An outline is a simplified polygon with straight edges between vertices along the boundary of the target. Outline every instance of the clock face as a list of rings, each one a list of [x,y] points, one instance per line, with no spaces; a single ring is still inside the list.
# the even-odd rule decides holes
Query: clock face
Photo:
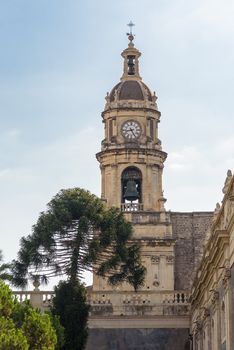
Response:
[[[129,120],[123,123],[121,128],[122,134],[123,135],[125,139],[129,140],[133,140],[138,139],[141,134],[141,127],[139,123],[133,120]]]

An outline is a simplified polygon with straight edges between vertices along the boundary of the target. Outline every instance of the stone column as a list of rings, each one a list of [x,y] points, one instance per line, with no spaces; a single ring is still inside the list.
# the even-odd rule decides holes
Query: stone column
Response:
[[[232,295],[231,288],[230,284],[231,272],[229,268],[225,268],[224,272],[223,283],[225,294],[224,299],[225,307],[226,327],[226,350],[232,350],[233,339],[232,330]]]
[[[117,192],[121,192],[121,187],[119,183],[120,180],[117,173],[117,165],[116,163],[112,163],[111,166],[111,187],[110,189],[111,193],[111,201],[113,204],[111,205],[113,205],[120,208],[121,207],[121,203],[119,201],[119,193]]]
[[[211,348],[211,325],[210,312],[208,308],[204,307],[203,310],[203,316],[202,314],[203,320],[203,349],[206,350],[210,350]]]
[[[104,201],[105,197],[105,167],[101,165],[100,164],[101,176],[101,199],[103,199]]]
[[[214,349],[211,350],[220,350],[221,343],[221,339],[220,328],[221,330],[220,323],[220,313],[219,296],[219,292],[217,291],[213,291],[212,299],[213,309],[214,318],[213,316],[214,323],[213,332],[213,341]]]
[[[197,350],[203,350],[202,339],[202,326],[200,321],[197,321],[194,335],[194,349]]]
[[[42,309],[43,303],[43,294],[40,290],[39,288],[40,284],[38,280],[37,279],[33,282],[34,290],[31,292],[30,297],[30,301],[33,307],[35,308]]]
[[[211,319],[209,315],[206,322],[207,324],[207,343],[206,341],[207,346],[207,350],[208,350],[212,349],[212,345],[211,330]]]
[[[167,280],[165,282],[165,287],[168,289],[174,289],[174,259],[174,255],[171,254],[166,256],[166,262]]]

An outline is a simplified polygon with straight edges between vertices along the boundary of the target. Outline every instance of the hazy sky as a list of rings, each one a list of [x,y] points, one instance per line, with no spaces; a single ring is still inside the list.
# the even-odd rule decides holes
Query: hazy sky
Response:
[[[234,73],[234,0],[124,0],[113,1],[101,0],[85,1],[73,0],[0,0],[0,197],[0,222],[1,246],[6,260],[15,259],[21,237],[30,233],[40,211],[45,210],[46,204],[61,188],[82,187],[100,195],[100,175],[95,153],[99,151],[103,132],[101,113],[104,107],[104,97],[119,80],[122,73],[122,59],[120,54],[127,45],[127,24],[131,19],[135,24],[135,45],[141,52],[140,69],[144,82],[158,95],[158,105],[162,114],[159,135],[164,149],[168,154],[164,174],[164,194],[168,200],[166,208],[175,211],[194,211],[213,210],[217,201],[222,199],[222,188],[227,169],[234,169],[234,119],[233,115]]]

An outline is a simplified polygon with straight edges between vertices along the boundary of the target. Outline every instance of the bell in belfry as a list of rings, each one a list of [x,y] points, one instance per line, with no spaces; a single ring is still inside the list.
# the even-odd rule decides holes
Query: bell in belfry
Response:
[[[123,197],[124,197],[124,199],[131,201],[133,201],[140,198],[139,194],[137,190],[137,186],[135,181],[133,180],[128,180],[126,188],[126,190]]]

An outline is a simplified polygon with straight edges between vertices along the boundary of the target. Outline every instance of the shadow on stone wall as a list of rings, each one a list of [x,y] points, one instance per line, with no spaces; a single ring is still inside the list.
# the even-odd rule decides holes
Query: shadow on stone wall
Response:
[[[103,350],[187,350],[186,344],[188,340],[189,333],[189,329],[89,329],[89,335],[88,342],[85,350],[96,350],[94,349]]]

